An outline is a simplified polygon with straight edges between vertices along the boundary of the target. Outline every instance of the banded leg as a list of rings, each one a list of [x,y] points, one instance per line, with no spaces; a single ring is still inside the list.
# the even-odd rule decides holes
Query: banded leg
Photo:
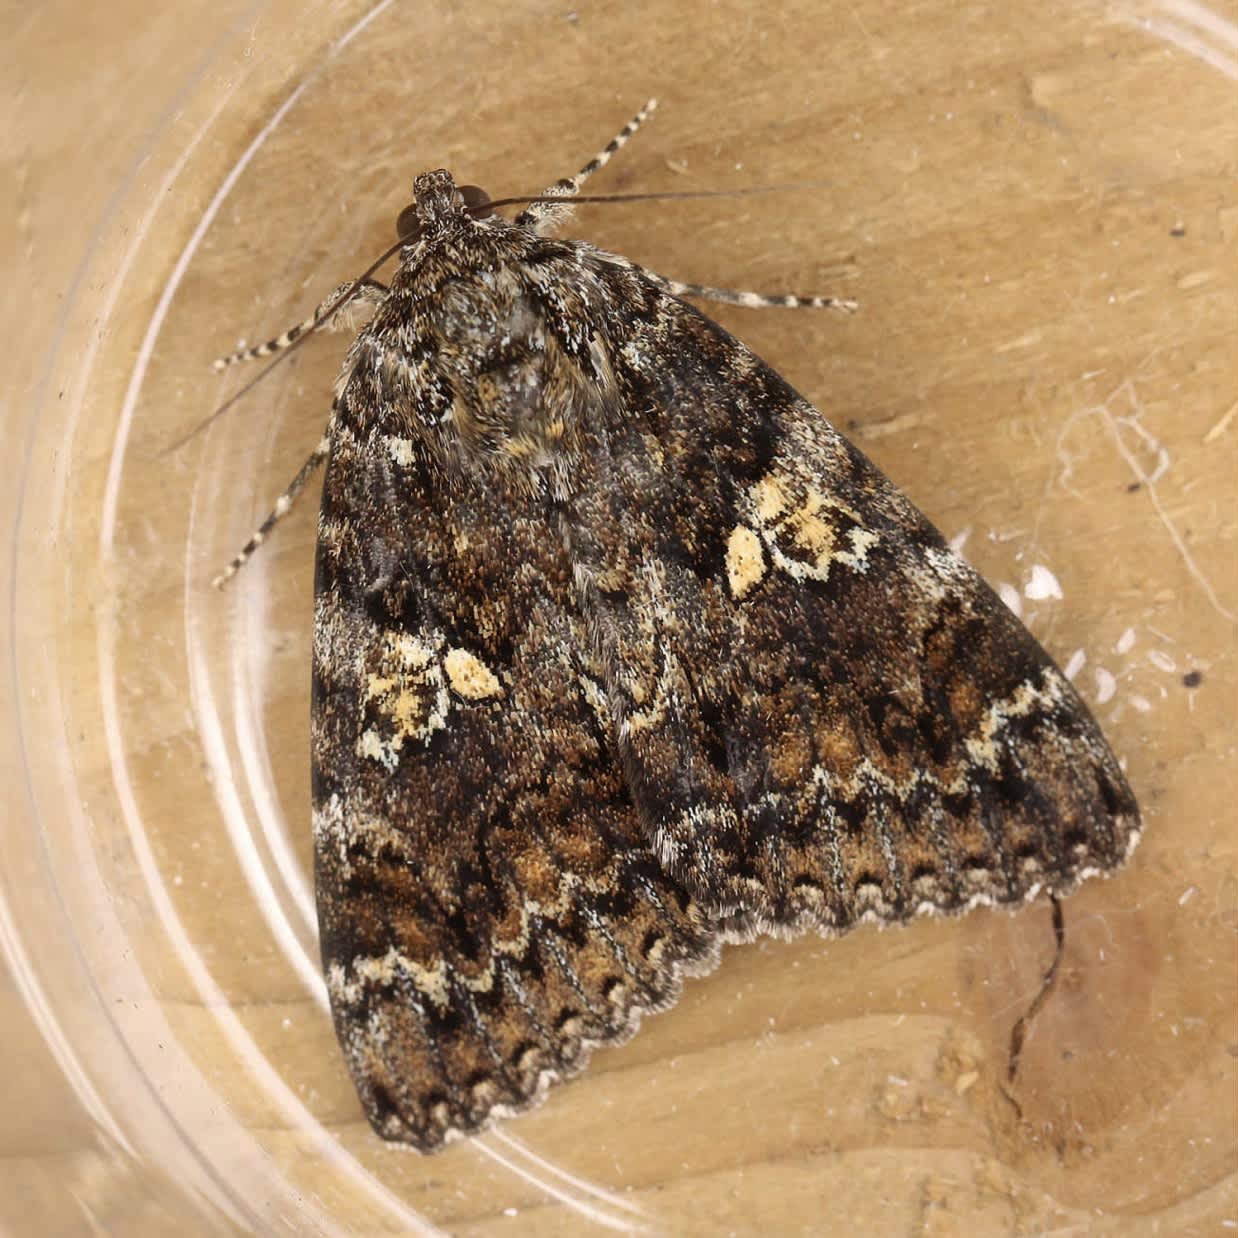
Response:
[[[323,437],[280,497],[269,514],[226,568],[212,581],[213,587],[221,590],[264,542],[275,525],[289,512],[310,478],[325,461],[329,453],[337,406],[333,404],[331,416]]]
[[[675,281],[646,272],[654,282],[672,295],[678,297],[686,296],[749,308],[825,308],[852,314],[859,305],[853,300],[821,295],[804,296],[785,294],[764,294],[751,291],[732,290]]]
[[[654,284],[675,297],[690,297],[750,308],[824,308],[852,314],[858,307],[857,302],[849,299],[818,295],[806,296],[785,294],[779,295],[727,289],[672,280],[657,273],[623,259],[622,264],[637,270]],[[608,256],[611,261],[617,256]]]
[[[313,312],[311,316],[274,338],[264,343],[218,359],[212,365],[217,372],[236,364],[268,356],[291,347],[306,334],[318,328],[332,331],[359,328],[365,315],[373,312],[389,292],[387,286],[378,281],[368,279],[359,283],[353,296],[337,311],[340,299],[354,287],[351,281],[336,288]]]
[[[538,196],[570,198],[578,194],[589,177],[606,165],[640,127],[656,108],[657,99],[650,99],[604,148],[584,165],[573,177],[561,179]],[[535,227],[539,232],[565,221],[571,214],[572,206],[539,202],[528,205],[515,219],[518,225]]]

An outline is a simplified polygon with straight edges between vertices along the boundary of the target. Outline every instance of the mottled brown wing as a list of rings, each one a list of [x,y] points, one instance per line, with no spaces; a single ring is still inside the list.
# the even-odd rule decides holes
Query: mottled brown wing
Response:
[[[1061,893],[1092,872],[1111,870],[1127,857],[1139,827],[1137,807],[1114,757],[1082,701],[1023,626],[908,501],[780,378],[722,330],[631,272],[616,271],[617,298],[643,308],[612,363],[619,395],[570,518],[570,547],[600,638],[632,793],[665,869],[711,909],[732,936],[813,926],[840,932],[861,918],[901,919],[924,910],[958,911],[979,902],[1012,903],[1045,888]]]
[[[634,1030],[641,1013],[674,1001],[681,971],[703,970],[717,957],[716,931],[652,854],[617,761],[601,674],[591,660],[563,544],[537,512],[478,488],[448,485],[440,471],[422,465],[389,409],[352,410],[346,394],[334,432],[321,516],[314,636],[313,737],[315,859],[322,952],[336,1028],[367,1115],[380,1135],[429,1150],[535,1101],[549,1083],[582,1067],[593,1044],[622,1040]]]

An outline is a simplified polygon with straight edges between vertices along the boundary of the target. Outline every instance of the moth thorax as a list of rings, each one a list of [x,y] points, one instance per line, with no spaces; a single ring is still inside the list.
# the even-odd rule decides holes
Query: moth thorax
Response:
[[[441,289],[439,310],[434,319],[439,342],[438,363],[451,374],[453,397],[452,416],[444,423],[443,432],[455,438],[455,449],[488,464],[540,471],[553,466],[574,444],[579,375],[576,364],[566,356],[545,324],[534,300],[502,269],[454,281]]]

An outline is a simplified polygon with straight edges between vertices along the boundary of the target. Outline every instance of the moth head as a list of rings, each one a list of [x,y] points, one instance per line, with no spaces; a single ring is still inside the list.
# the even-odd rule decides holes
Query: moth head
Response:
[[[397,236],[406,244],[414,244],[424,234],[448,219],[462,217],[485,218],[492,214],[490,195],[475,185],[466,185],[457,187],[451,174],[443,168],[418,175],[414,182],[414,201],[401,210],[396,223]]]

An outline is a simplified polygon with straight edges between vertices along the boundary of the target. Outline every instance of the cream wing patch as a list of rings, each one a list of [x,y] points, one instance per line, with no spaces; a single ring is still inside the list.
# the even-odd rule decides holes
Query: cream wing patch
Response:
[[[450,649],[444,659],[444,669],[451,689],[466,700],[484,700],[501,695],[502,689],[498,679],[488,667],[472,654],[462,648]]]
[[[752,486],[748,496],[753,521],[773,566],[797,580],[826,581],[835,565],[861,573],[868,571],[870,550],[880,541],[878,533],[866,527],[860,514],[836,495],[821,491],[782,470],[772,470]],[[737,534],[752,532],[741,526],[731,535],[726,564],[736,598],[743,594],[735,590],[736,566],[752,564],[750,548]],[[760,579],[760,575],[752,576],[750,566],[747,573],[739,572],[738,579],[747,581],[745,592]]]
[[[753,530],[740,524],[732,532],[728,541],[726,559],[728,579],[732,596],[738,600],[750,591],[765,575],[767,566],[760,539]]]
[[[394,771],[406,744],[426,745],[437,731],[446,728],[453,701],[479,702],[501,696],[503,689],[496,675],[477,657],[463,648],[446,648],[442,636],[415,635],[405,632],[387,632],[370,664],[363,670],[361,688],[363,727],[357,736],[357,754]]]

